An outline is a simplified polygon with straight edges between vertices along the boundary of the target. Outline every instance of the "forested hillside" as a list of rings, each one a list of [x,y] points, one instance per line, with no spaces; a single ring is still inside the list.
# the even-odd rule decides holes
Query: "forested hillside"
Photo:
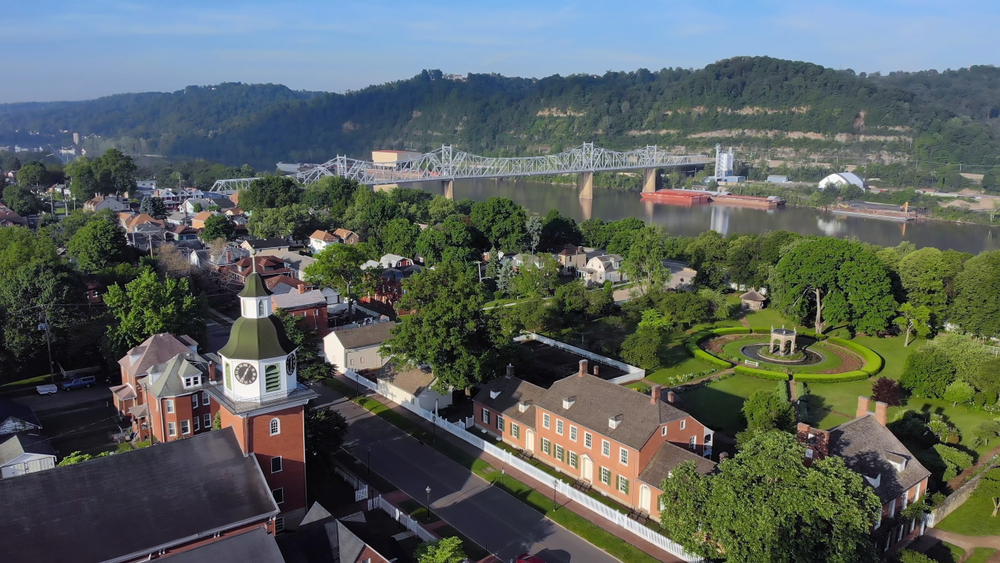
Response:
[[[617,149],[652,144],[675,146],[680,150],[707,150],[717,142],[738,143],[745,149],[790,157],[819,151],[876,156],[897,162],[908,158],[969,164],[996,164],[997,147],[991,101],[1000,90],[999,70],[988,67],[937,75],[930,81],[922,73],[871,77],[812,64],[761,57],[737,57],[696,70],[673,69],[525,79],[483,74],[469,75],[466,80],[447,79],[440,71],[425,71],[412,78],[344,94],[297,93],[280,86],[227,84],[216,87],[190,88],[175,93],[116,96],[80,103],[8,105],[0,118],[0,142],[11,142],[11,128],[28,129],[59,137],[59,130],[124,140],[141,151],[187,158],[205,158],[233,165],[248,163],[266,170],[276,161],[323,161],[338,153],[363,157],[373,148],[407,148],[428,151],[446,142],[479,153],[518,155],[550,151],[588,141]],[[962,104],[964,89],[975,89],[974,102]]]

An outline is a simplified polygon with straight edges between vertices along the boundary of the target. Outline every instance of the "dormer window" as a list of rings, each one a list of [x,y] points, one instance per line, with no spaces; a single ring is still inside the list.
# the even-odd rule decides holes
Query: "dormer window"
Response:
[[[576,396],[570,396],[572,397],[567,397],[562,400],[562,405],[563,409],[569,409],[575,404],[576,400]]]
[[[518,405],[519,412],[524,413],[531,406],[532,402],[529,400],[525,401],[521,401]]]
[[[491,390],[490,393],[490,397],[491,399],[495,399],[500,396],[501,392],[498,390]]]
[[[610,429],[615,429],[619,426],[623,419],[623,416],[619,414],[608,418],[608,425]]]
[[[901,473],[906,467],[908,460],[909,459],[905,456],[893,453],[887,453],[885,456],[888,462],[893,466],[897,473]]]
[[[863,474],[864,479],[868,482],[869,485],[876,489],[880,486],[881,480],[881,474],[877,474],[874,478]]]

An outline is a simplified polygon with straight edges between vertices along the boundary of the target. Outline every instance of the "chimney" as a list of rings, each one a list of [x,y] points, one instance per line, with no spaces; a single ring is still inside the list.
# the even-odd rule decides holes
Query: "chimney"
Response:
[[[652,404],[656,404],[660,401],[661,395],[661,389],[662,389],[661,385],[653,385],[651,388],[651,392],[650,401]]]
[[[511,363],[510,362],[506,368],[506,376],[509,377],[513,377],[514,373],[514,369]]]
[[[868,414],[870,405],[870,399],[867,397],[859,396],[858,399],[856,418],[862,417]]]
[[[305,294],[307,290],[305,284],[301,284],[297,287],[299,295],[304,294]]]
[[[675,391],[669,390],[667,392],[667,396],[666,401],[671,404],[674,404],[676,401],[676,396],[674,392]]]
[[[585,358],[579,361],[579,367],[578,376],[583,377],[587,372],[588,362]]]
[[[887,403],[879,401],[880,402],[876,402],[875,409],[875,417],[877,422],[883,426],[886,426],[887,422],[887,410],[888,406]]]
[[[598,376],[599,374],[599,364],[595,364],[593,367],[593,374],[594,376]]]
[[[208,372],[208,379],[213,382],[216,381],[216,365],[214,361],[209,361]]]

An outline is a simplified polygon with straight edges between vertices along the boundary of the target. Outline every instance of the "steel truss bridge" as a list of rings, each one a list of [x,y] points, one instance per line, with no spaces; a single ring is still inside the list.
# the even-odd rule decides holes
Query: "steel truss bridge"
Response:
[[[347,178],[369,186],[432,181],[444,181],[447,192],[453,187],[453,180],[520,177],[546,175],[581,174],[582,197],[591,198],[593,172],[612,171],[645,170],[644,191],[652,191],[651,187],[655,182],[655,170],[662,168],[697,167],[714,162],[713,158],[702,155],[677,155],[653,146],[622,152],[595,147],[593,143],[585,143],[579,146],[557,154],[528,157],[485,157],[457,150],[446,144],[432,152],[420,155],[412,159],[393,162],[380,162],[366,161],[340,156],[318,165],[303,165],[295,178],[302,183],[314,182],[325,176],[337,176]],[[235,190],[247,187],[253,178],[217,181],[211,191]]]

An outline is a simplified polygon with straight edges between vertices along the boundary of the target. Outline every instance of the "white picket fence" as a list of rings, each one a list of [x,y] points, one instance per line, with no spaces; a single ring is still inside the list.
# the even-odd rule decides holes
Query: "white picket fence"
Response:
[[[428,531],[418,522],[410,516],[384,499],[381,495],[368,500],[368,509],[372,510],[376,508],[380,509],[409,530],[422,540],[426,542],[434,541],[439,538]]]
[[[701,562],[701,559],[688,553],[678,544],[640,523],[630,518],[626,514],[596,500],[582,492],[575,489],[568,483],[554,477],[519,458],[515,455],[488,442],[465,429],[472,419],[466,420],[464,424],[453,423],[419,406],[403,403],[401,406],[481,450],[523,473],[547,487],[554,487],[557,493],[565,497],[662,549],[688,562]],[[377,387],[375,383],[359,375],[352,370],[346,370],[347,377],[374,391]]]

